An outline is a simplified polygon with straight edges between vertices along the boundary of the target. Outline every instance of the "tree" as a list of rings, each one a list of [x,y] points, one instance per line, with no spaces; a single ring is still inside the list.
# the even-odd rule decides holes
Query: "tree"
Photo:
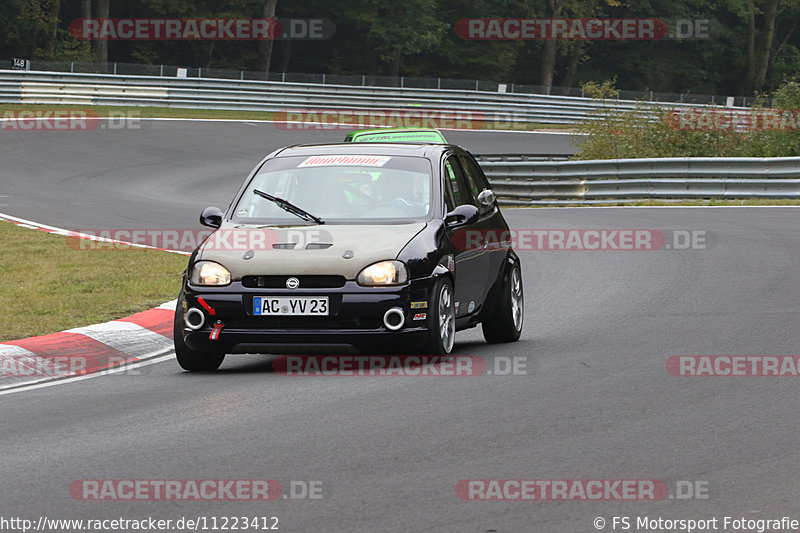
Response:
[[[362,12],[353,17],[367,26],[367,41],[373,45],[382,62],[388,63],[390,76],[399,76],[404,57],[422,53],[432,49],[440,43],[449,25],[437,18],[437,0],[406,0],[402,2],[382,0],[367,0],[358,3]]]
[[[108,40],[104,39],[100,39],[95,42],[96,48],[95,46],[98,61],[102,64],[108,63]],[[97,0],[97,12],[98,18],[110,18],[109,9],[109,0]]]
[[[258,69],[264,73],[264,80],[268,79],[268,74],[270,69],[270,65],[274,41],[271,39],[265,39],[258,42]],[[264,0],[263,10],[262,14],[263,18],[273,19],[275,16],[278,0]]]
[[[556,61],[556,57],[558,42],[554,39],[550,38],[545,40],[543,57],[541,67],[541,84],[549,89],[553,84],[553,79]],[[564,5],[564,0],[547,0],[546,4],[548,8],[547,15],[550,18],[560,18]]]

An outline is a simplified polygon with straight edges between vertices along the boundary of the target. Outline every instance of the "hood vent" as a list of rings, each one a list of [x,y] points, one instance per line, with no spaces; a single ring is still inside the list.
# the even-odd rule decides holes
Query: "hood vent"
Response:
[[[326,249],[331,247],[333,243],[321,243],[314,242],[308,243],[304,248],[308,250],[319,249]],[[274,243],[272,246],[273,249],[295,249],[298,243],[292,242],[287,243]]]

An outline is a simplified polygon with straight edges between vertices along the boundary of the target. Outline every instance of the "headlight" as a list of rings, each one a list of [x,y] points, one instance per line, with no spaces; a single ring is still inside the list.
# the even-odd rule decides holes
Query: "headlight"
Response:
[[[384,261],[370,265],[364,269],[357,275],[357,282],[359,285],[372,286],[383,286],[398,285],[406,283],[408,279],[408,272],[406,267],[402,262],[396,261]]]
[[[209,261],[202,261],[195,264],[192,270],[191,279],[191,283],[199,285],[213,285],[220,286],[229,284],[231,280],[231,273],[225,267],[218,263]]]

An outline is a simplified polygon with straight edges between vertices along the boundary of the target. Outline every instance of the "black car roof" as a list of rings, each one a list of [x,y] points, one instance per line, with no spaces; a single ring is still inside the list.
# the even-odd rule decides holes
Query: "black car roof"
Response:
[[[437,156],[446,150],[461,149],[454,145],[447,145],[432,143],[394,143],[347,143],[325,144],[308,144],[289,146],[274,153],[273,157],[327,155],[350,154],[425,157]]]

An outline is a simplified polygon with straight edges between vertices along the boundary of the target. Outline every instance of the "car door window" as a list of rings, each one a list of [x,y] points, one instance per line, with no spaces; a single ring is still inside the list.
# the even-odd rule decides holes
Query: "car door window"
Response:
[[[448,210],[449,211],[460,205],[467,204],[476,205],[472,198],[460,164],[455,156],[449,156],[446,160],[444,164],[445,198]]]
[[[481,170],[473,159],[465,155],[459,155],[459,159],[462,165],[463,169],[469,188],[472,197],[481,214],[489,212],[494,209],[494,205],[484,205],[477,201],[478,195],[485,189],[491,188],[489,184]]]

